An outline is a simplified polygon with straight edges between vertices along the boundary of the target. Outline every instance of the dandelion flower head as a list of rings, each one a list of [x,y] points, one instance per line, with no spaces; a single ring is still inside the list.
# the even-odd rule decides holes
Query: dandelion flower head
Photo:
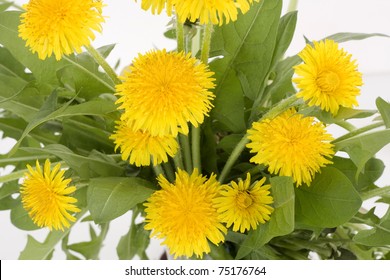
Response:
[[[94,31],[101,32],[101,25],[104,20],[102,13],[103,2],[99,0],[30,0],[29,3],[23,6],[26,10],[21,16],[21,23],[19,27],[19,37],[26,41],[26,46],[30,48],[33,53],[37,52],[40,59],[44,59],[51,56],[54,53],[56,59],[60,60],[63,55],[68,55],[76,52],[81,53],[81,47],[90,45],[90,41],[95,39]]]
[[[212,107],[213,94],[210,90],[214,88],[214,79],[211,77],[214,73],[210,71],[206,65],[193,58],[188,54],[173,52],[169,53],[164,50],[153,50],[144,55],[140,54],[134,61],[128,72],[122,78],[124,82],[116,87],[119,98],[116,103],[120,103],[119,109],[123,109],[122,119],[126,120],[133,123],[134,130],[141,129],[148,132],[153,136],[160,136],[171,135],[176,137],[178,133],[188,134],[189,128],[188,121],[196,127],[204,121],[204,116],[207,116]]]
[[[315,173],[320,171],[320,168],[332,163],[330,159],[334,154],[333,145],[329,142],[333,140],[331,135],[326,132],[324,125],[320,122],[316,122],[313,117],[306,117],[296,112],[296,109],[289,109],[273,119],[267,119],[253,123],[252,128],[248,130],[250,143],[246,145],[255,155],[249,161],[259,164],[266,164],[270,173],[282,176],[291,176],[298,187],[303,183],[310,185]]]
[[[116,145],[115,149],[120,148],[123,160],[129,160],[130,164],[134,164],[137,166],[149,166],[153,160],[153,166],[168,161],[168,156],[173,157],[176,153],[178,149],[178,144],[175,138],[171,135],[163,136],[151,136],[149,132],[140,130],[134,130],[132,125],[128,125],[127,121],[119,121],[116,127],[116,131],[110,137]]]
[[[233,181],[228,185],[223,185],[220,193],[220,197],[214,199],[214,201],[218,210],[220,220],[225,223],[228,228],[233,224],[233,231],[239,231],[243,233],[247,230],[256,229],[259,223],[263,224],[270,219],[270,216],[274,209],[269,204],[273,204],[273,198],[270,193],[271,184],[263,185],[266,179],[264,178],[251,185],[251,178],[248,172],[246,180],[241,180],[237,183]]]
[[[29,164],[27,167],[29,172],[26,174],[20,190],[23,206],[26,210],[33,221],[36,224],[40,227],[47,227],[50,229],[61,230],[70,227],[70,222],[73,222],[77,219],[68,212],[80,212],[80,210],[74,205],[78,200],[70,195],[76,190],[76,186],[68,186],[72,180],[63,178],[65,170],[60,170],[60,164],[58,164],[51,170],[50,160],[46,160],[43,169],[40,166],[38,160],[36,163],[36,167],[35,171]]]
[[[184,22],[188,19],[195,23],[199,19],[200,24],[205,24],[209,23],[222,25],[224,22],[229,23],[229,21],[237,21],[238,11],[239,10],[244,14],[250,9],[250,5],[254,2],[258,2],[261,0],[199,0],[195,1],[191,0],[142,0],[141,7],[145,10],[151,10],[153,14],[160,14],[163,9],[165,8],[168,15],[170,16],[174,7],[175,11],[180,22]]]
[[[170,253],[176,257],[182,256],[191,257],[194,255],[200,257],[210,252],[209,241],[216,245],[224,240],[224,235],[227,231],[225,226],[222,225],[218,218],[218,214],[213,202],[213,200],[218,194],[220,190],[220,185],[213,175],[208,179],[199,175],[196,168],[191,175],[179,169],[174,183],[170,183],[161,175],[157,178],[162,189],[157,191],[145,202],[146,222],[145,229],[152,230],[152,236],[165,240],[163,242],[169,249]]]
[[[319,42],[313,42],[313,45],[307,44],[303,51],[298,55],[303,59],[303,63],[295,67],[295,73],[296,77],[293,80],[299,90],[297,97],[303,98],[311,106],[319,106],[322,110],[329,111],[336,116],[340,106],[351,108],[358,105],[356,97],[360,94],[360,87],[362,84],[362,75],[357,69],[357,65],[355,60],[351,60],[351,55],[342,49],[340,49],[335,41],[327,39]]]

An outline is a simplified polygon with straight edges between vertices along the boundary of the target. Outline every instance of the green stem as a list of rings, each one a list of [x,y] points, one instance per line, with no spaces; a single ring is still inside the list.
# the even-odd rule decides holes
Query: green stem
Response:
[[[88,45],[90,46],[85,46],[86,49],[94,59],[104,70],[114,83],[115,84],[121,84],[121,80],[120,80],[115,72],[107,62],[103,56],[94,48],[93,49],[92,45]]]
[[[167,176],[168,181],[173,182],[174,182],[175,178],[174,172],[172,167],[170,163],[171,162],[166,162],[168,163],[163,163],[162,166],[164,171]]]
[[[205,25],[204,29],[202,46],[201,55],[201,61],[205,64],[207,65],[208,63],[210,49],[211,43],[211,38],[213,30],[213,24],[211,23],[209,23]]]
[[[382,126],[384,125],[384,122],[378,122],[373,124],[354,130],[332,141],[332,144],[335,144],[347,139],[348,139],[366,132]]]
[[[193,125],[192,130],[192,151],[193,167],[198,169],[200,173],[201,171],[202,173],[201,164],[200,141],[201,133],[201,128],[199,127],[194,127]],[[204,28],[203,39],[201,53],[201,61],[205,64],[207,65],[209,56],[211,41],[211,37],[213,29],[213,23],[209,23],[204,26]]]
[[[249,138],[248,140],[247,135],[244,135],[244,136],[241,140],[236,146],[229,157],[220,175],[218,181],[223,184],[227,176],[231,170],[234,164],[244,149],[245,149],[247,143],[248,145],[249,141]]]
[[[8,158],[0,159],[0,163],[3,164],[13,164],[18,162],[33,161],[43,159],[47,159],[52,160],[56,158],[57,157],[53,156],[42,155],[40,156],[28,156],[22,157]]]
[[[219,179],[218,179],[220,183],[224,183],[226,178],[233,166],[236,161],[249,142],[247,135],[244,135],[240,142],[237,145],[229,157],[220,175]],[[274,107],[263,116],[259,121],[266,119],[272,119],[282,113],[289,108],[293,106],[295,102],[300,99],[297,99],[296,95],[294,95],[281,101]]]
[[[360,195],[363,201],[369,199],[373,198],[374,197],[381,196],[385,194],[390,194],[390,186],[385,186],[387,187],[383,187],[372,190],[366,191],[367,192],[362,192]]]
[[[183,23],[181,23],[177,18],[176,21],[176,31],[177,47],[177,51],[180,52],[184,51],[185,50],[184,33]]]
[[[356,127],[346,121],[340,120],[342,121],[337,121],[335,124],[351,132],[352,131],[356,130]]]
[[[191,173],[193,169],[192,164],[191,148],[189,138],[188,136],[180,134],[179,136],[180,144],[180,145],[183,150],[183,154],[185,170],[189,173]]]
[[[288,12],[296,11],[298,6],[298,0],[290,0],[289,5],[287,9],[287,13]]]
[[[179,145],[178,150],[176,154],[173,158],[173,159],[175,166],[176,169],[179,169],[183,170],[184,168],[182,152],[181,150],[179,138],[177,138],[177,141]]]
[[[166,176],[162,167],[160,166],[162,165],[153,165],[153,169],[157,178],[159,175],[163,175],[166,179]]]

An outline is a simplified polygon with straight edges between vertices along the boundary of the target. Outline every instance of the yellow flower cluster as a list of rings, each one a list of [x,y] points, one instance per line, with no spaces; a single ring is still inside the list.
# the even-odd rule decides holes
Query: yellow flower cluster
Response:
[[[175,258],[182,256],[191,257],[195,254],[198,258],[210,252],[208,241],[216,245],[225,240],[227,229],[233,224],[233,231],[244,232],[251,229],[256,229],[258,224],[262,224],[269,220],[273,209],[269,204],[273,204],[273,199],[270,195],[270,185],[264,185],[265,178],[251,185],[251,180],[248,172],[246,180],[238,183],[232,182],[228,185],[221,185],[216,179],[214,174],[208,179],[199,174],[196,168],[191,175],[179,169],[176,175],[175,182],[171,183],[161,175],[157,178],[162,189],[156,192],[145,202],[146,222],[145,229],[152,230],[151,235],[164,240],[162,244],[166,245]]]

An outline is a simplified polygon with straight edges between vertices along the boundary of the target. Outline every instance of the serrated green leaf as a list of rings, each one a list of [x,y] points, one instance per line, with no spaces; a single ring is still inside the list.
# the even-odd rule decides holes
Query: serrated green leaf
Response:
[[[351,159],[357,167],[356,178],[364,169],[364,167],[368,160],[373,157],[379,151],[385,146],[390,143],[390,129],[384,129],[386,130],[377,131],[357,136],[344,140],[335,143],[335,151],[344,151],[348,153]]]
[[[109,177],[105,178],[96,178],[91,180],[88,188],[87,197],[88,209],[89,209],[93,219],[97,223],[105,223],[114,219],[124,214],[140,203],[144,202],[154,191],[154,186],[151,182],[135,177]]]
[[[354,241],[360,244],[367,246],[386,246],[390,245],[390,209],[388,211],[378,224],[374,221],[369,221],[367,224],[372,227],[372,229],[359,231],[353,238]],[[361,220],[366,222],[368,220]],[[357,218],[359,217],[354,217]]]
[[[248,236],[239,248],[236,259],[242,259],[253,251],[260,248],[274,237],[288,234],[292,232],[294,228],[294,189],[292,179],[289,177],[273,177],[271,180],[271,194],[274,199],[274,205],[273,203],[274,210],[269,221],[263,225],[259,225],[256,230],[249,231]]]
[[[390,128],[390,104],[380,97],[379,96],[376,100],[376,105],[380,113],[385,124],[386,128]]]
[[[276,0],[264,0],[259,3],[254,3],[250,10],[243,16],[239,16],[237,21],[220,27],[216,27],[212,39],[211,56],[223,55],[223,59],[217,59],[210,63],[210,67],[215,73],[217,87],[215,89],[216,98],[214,103],[215,107],[212,112],[212,116],[226,129],[237,133],[242,132],[246,129],[246,123],[244,117],[245,106],[244,101],[244,95],[250,99],[255,100],[262,90],[264,86],[264,82],[269,70],[272,60],[281,8],[282,1]]]
[[[316,174],[315,178],[309,187],[304,185],[296,189],[296,202],[295,206],[296,216],[296,222],[299,224],[316,227],[336,227],[350,220],[358,211],[362,203],[360,196],[357,192],[348,178],[340,171],[332,167],[327,167],[322,169],[320,174]]]

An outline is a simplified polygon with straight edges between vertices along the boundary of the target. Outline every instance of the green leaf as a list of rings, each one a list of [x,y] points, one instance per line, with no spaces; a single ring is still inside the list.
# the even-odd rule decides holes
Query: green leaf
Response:
[[[236,22],[216,27],[212,39],[211,56],[217,56],[222,55],[223,59],[217,59],[210,63],[210,67],[215,73],[217,87],[215,89],[216,98],[214,103],[215,107],[212,112],[212,117],[219,121],[220,125],[225,128],[236,133],[243,132],[246,128],[244,116],[244,95],[250,99],[255,100],[262,90],[264,86],[264,82],[269,71],[272,60],[281,8],[282,1],[278,0],[264,0],[254,4],[245,16],[240,15]]]
[[[12,6],[13,2],[8,2],[0,4],[0,12],[2,12],[6,10],[10,7]]]
[[[49,258],[53,252],[55,247],[62,239],[67,237],[71,229],[71,226],[63,231],[56,231],[54,230],[49,233],[43,243],[41,243],[34,239],[32,236],[28,235],[28,239],[25,249],[20,253],[19,260],[44,260]],[[81,218],[85,213],[85,209],[76,215],[77,220]]]
[[[66,58],[68,60],[69,64],[62,68],[57,72],[58,78],[63,84],[77,92],[79,96],[88,100],[98,97],[101,93],[111,93],[115,92],[114,84],[106,73],[99,71],[99,66],[87,51],[77,55],[72,55]],[[115,45],[109,45],[98,49],[104,58],[111,52]]]
[[[383,217],[378,224],[373,221],[366,224],[373,227],[372,229],[359,231],[354,237],[353,240],[358,243],[363,245],[370,246],[388,246],[390,243],[390,209]],[[367,220],[361,220],[364,222]]]
[[[336,151],[344,151],[348,153],[351,159],[357,167],[357,171],[355,176],[357,177],[359,173],[363,171],[364,167],[368,160],[372,157],[385,146],[390,143],[390,129],[384,129],[386,130],[377,131],[370,133],[353,137],[336,143],[335,148]]]
[[[13,11],[8,11],[0,13],[0,43],[10,51],[13,57],[29,69],[33,74],[39,83],[46,83],[54,85],[59,84],[56,75],[56,71],[68,64],[64,59],[57,61],[53,56],[44,60],[39,60],[37,53],[33,54],[25,45],[26,44],[18,35],[18,27],[20,23],[20,18],[21,12]]]
[[[293,38],[293,36],[295,31],[297,19],[297,11],[293,11],[286,14],[280,19],[280,22],[278,28],[275,48],[271,65],[276,65],[276,64],[283,56],[287,50]]]
[[[35,225],[28,213],[23,207],[21,203],[20,202],[17,206],[12,209],[11,210],[11,221],[14,226],[22,230],[24,230],[28,231],[40,229],[41,228],[36,225]]]
[[[218,144],[218,148],[221,149],[230,154],[234,149],[239,142],[240,142],[244,135],[242,134],[230,134],[232,135],[225,136]]]
[[[384,162],[380,160],[375,158],[370,158],[365,165],[364,171],[360,174],[357,181],[355,176],[357,171],[357,168],[353,161],[347,158],[333,157],[332,161],[334,162],[332,166],[340,170],[343,174],[347,176],[352,183],[359,192],[363,191],[374,184],[376,180],[380,178],[383,173],[385,167]]]
[[[390,103],[387,102],[380,97],[379,96],[376,100],[376,104],[379,111],[386,126],[386,128],[390,128]]]
[[[300,61],[299,57],[289,57],[279,62],[274,70],[275,76],[272,82],[265,90],[265,96],[269,96],[273,104],[275,104],[294,93],[295,93],[295,90],[291,80],[294,73],[293,66],[298,65]]]
[[[106,177],[104,178],[96,178],[91,180],[88,189],[87,197],[88,209],[89,209],[93,219],[97,223],[104,223],[112,220],[124,214],[138,204],[143,202],[154,192],[153,188],[154,186],[151,182],[135,177]]]
[[[295,206],[296,214],[296,222],[302,225],[314,227],[336,227],[350,220],[358,211],[362,203],[362,200],[349,179],[340,171],[332,167],[327,167],[321,170],[321,173],[316,175],[310,187],[302,186],[296,189],[296,202]]]
[[[27,74],[25,71],[25,66],[21,64],[18,60],[16,60],[8,50],[2,47],[0,47],[0,73],[7,76],[18,78],[26,82],[31,80],[31,74]]]
[[[241,259],[252,252],[260,248],[274,237],[288,234],[292,232],[294,228],[294,189],[292,179],[289,177],[274,177],[270,179],[271,181],[271,193],[274,199],[274,205],[273,203],[274,210],[269,221],[263,225],[259,225],[256,230],[249,231],[248,236],[239,248],[236,259]]]
[[[361,40],[366,39],[372,37],[377,37],[375,36],[382,37],[389,37],[388,35],[379,33],[370,33],[372,34],[366,33],[351,33],[345,32],[343,33],[336,33],[325,38],[327,39],[331,39],[339,43],[345,42],[353,40]]]
[[[66,162],[69,166],[72,169],[79,174],[81,178],[86,179],[96,177],[109,175],[110,176],[118,176],[123,174],[123,168],[118,165],[113,161],[106,156],[96,151],[93,151],[90,156],[87,157],[76,154],[65,146],[58,144],[52,144],[40,149],[34,148],[20,148],[26,151],[37,154],[51,154],[56,156],[60,158]]]
[[[142,223],[140,224],[135,224],[131,226],[128,232],[123,236],[121,238],[116,248],[118,256],[120,260],[129,260],[133,259],[137,254],[141,259],[145,259],[146,255],[145,252],[150,242],[150,237],[149,239],[150,232],[144,229],[144,224]]]
[[[75,116],[91,115],[96,116],[103,116],[112,112],[116,111],[116,106],[114,103],[105,101],[100,99],[98,99],[71,106],[69,106],[70,102],[69,102],[53,112],[50,110],[43,107],[29,123],[23,133],[21,137],[15,145],[10,152],[10,154],[14,153],[17,149],[22,141],[29,133],[31,131],[38,126],[48,121],[61,118]],[[49,97],[48,102],[52,102]]]
[[[11,112],[27,121],[30,121],[38,111],[38,109],[41,105],[43,99],[39,94],[38,90],[32,86],[28,83],[18,78],[0,74],[0,102],[1,108]]]

